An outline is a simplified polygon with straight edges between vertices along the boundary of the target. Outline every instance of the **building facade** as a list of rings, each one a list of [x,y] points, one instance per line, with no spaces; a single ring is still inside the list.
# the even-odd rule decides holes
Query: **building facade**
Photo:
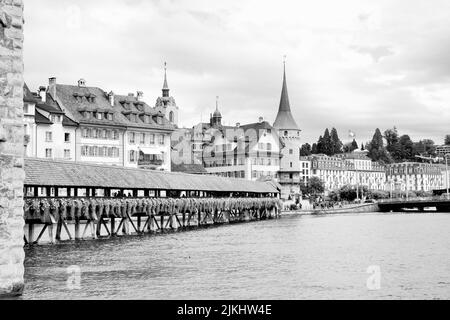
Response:
[[[162,112],[146,104],[143,100],[143,93],[138,90],[137,94],[115,95],[112,91],[108,93],[97,87],[87,87],[84,79],[80,79],[76,85],[69,85],[57,84],[56,78],[50,78],[48,88],[40,88],[40,94],[30,94],[25,104],[29,107],[25,122],[25,132],[29,134],[29,142],[26,147],[25,155],[32,157],[76,161],[110,165],[170,171],[170,157],[171,153],[170,136],[175,127],[165,117]]]
[[[282,187],[281,195],[284,200],[295,194],[300,194],[300,181],[302,178],[302,173],[300,157],[300,135],[301,131],[293,117],[289,100],[286,76],[286,69],[284,64],[283,81],[282,90],[279,108],[277,116],[273,126],[282,141],[284,146],[281,150],[281,156],[279,176],[279,180],[278,181]]]
[[[439,157],[443,157],[447,154],[449,154],[450,156],[450,145],[441,145],[443,146],[439,146],[436,148],[436,152]]]
[[[435,164],[412,162],[405,162],[403,163],[389,164],[386,169],[387,185],[388,190],[393,192],[404,191],[420,191],[429,192],[435,190],[447,188],[446,187],[447,180],[445,174],[445,166],[439,164]]]
[[[303,159],[309,159],[311,163],[310,177],[317,177],[324,182],[326,192],[337,190],[347,185],[366,187],[370,190],[386,190],[386,180],[385,167],[377,162],[374,162],[363,153],[353,152],[354,153],[343,154],[330,157],[322,154],[306,157]]]

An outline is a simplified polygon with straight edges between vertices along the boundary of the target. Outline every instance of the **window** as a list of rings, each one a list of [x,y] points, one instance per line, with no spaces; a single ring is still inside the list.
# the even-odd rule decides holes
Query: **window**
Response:
[[[58,188],[58,197],[67,197],[68,195],[67,188]]]
[[[284,131],[284,136],[288,136],[288,131]]]
[[[41,197],[46,197],[47,195],[47,188],[45,187],[39,187],[38,190],[38,196]]]
[[[89,152],[89,147],[87,146],[82,146],[81,149],[81,155],[84,156],[88,156]]]
[[[92,153],[93,156],[98,156],[99,154],[99,148],[97,146],[93,146],[95,147],[92,147],[93,151],[93,155]]]
[[[97,139],[99,134],[97,129],[92,129],[92,138]]]
[[[33,197],[34,195],[34,187],[28,187],[26,188],[26,192],[25,196],[28,197]]]
[[[129,161],[132,163],[136,162],[136,151],[132,150],[131,150],[129,154]]]
[[[64,140],[66,143],[70,142],[70,133],[65,133],[64,136]]]
[[[113,139],[115,140],[119,140],[119,133],[118,132],[114,130],[113,133]]]
[[[89,136],[89,130],[86,128],[84,128],[82,132],[82,137],[84,138],[88,138]]]
[[[108,155],[108,148],[106,147],[102,147],[101,150],[102,150],[101,152],[101,156],[103,157],[107,157]]]
[[[95,197],[104,197],[105,193],[105,190],[103,189],[95,189]]]
[[[292,155],[293,155],[293,151],[294,153],[293,149],[289,149],[289,154]]]
[[[160,145],[164,145],[165,143],[165,136],[164,135],[160,135],[159,138],[159,143]]]
[[[87,193],[87,192],[86,188],[78,188],[77,193],[78,197],[86,197]]]
[[[103,118],[103,113],[98,112],[97,115],[97,120],[102,120]]]
[[[170,111],[169,116],[169,121],[173,123],[174,121],[174,115],[173,111]]]
[[[141,136],[140,139],[140,144],[144,145],[145,143],[145,133],[143,133],[139,136]]]
[[[66,159],[70,159],[71,155],[70,154],[70,149],[65,149],[64,152],[64,158]]]
[[[24,106],[24,113],[27,114],[29,113],[29,104],[25,103]]]
[[[267,150],[270,151],[272,150],[272,146],[271,143],[267,143]]]
[[[46,132],[46,142],[52,142],[52,132]]]
[[[135,142],[135,134],[134,132],[130,132],[129,135],[129,142],[130,144],[134,144]]]
[[[150,144],[155,144],[155,134],[151,134],[150,137]]]
[[[113,114],[112,113],[108,113],[107,116],[107,120],[108,120],[112,121],[113,119]]]
[[[103,139],[107,139],[108,137],[108,132],[105,128],[103,131],[102,129],[102,133],[101,138]]]
[[[290,168],[293,168],[293,164],[294,163],[290,162]]]
[[[46,157],[47,158],[52,158],[52,149],[48,148],[50,149],[45,149]]]

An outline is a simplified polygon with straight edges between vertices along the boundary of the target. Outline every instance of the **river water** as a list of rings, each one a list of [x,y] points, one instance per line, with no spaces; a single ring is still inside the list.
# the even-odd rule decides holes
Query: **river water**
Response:
[[[450,214],[442,213],[410,214],[396,214],[368,213],[359,214],[316,216],[285,216],[281,219],[223,226],[155,236],[132,237],[37,247],[27,251],[25,266],[25,292],[21,299],[249,299],[450,299]]]

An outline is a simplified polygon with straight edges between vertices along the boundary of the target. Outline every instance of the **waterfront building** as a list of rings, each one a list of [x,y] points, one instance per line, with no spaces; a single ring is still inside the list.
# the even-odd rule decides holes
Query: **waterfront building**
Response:
[[[87,87],[84,79],[80,79],[76,85],[69,85],[57,84],[56,78],[50,78],[48,88],[40,87],[41,103],[34,104],[29,102],[30,107],[35,109],[34,119],[38,134],[31,137],[35,141],[29,142],[43,149],[27,155],[40,158],[63,159],[71,161],[87,162],[100,164],[170,171],[171,165],[170,157],[171,153],[170,136],[175,127],[165,117],[163,113],[148,105],[143,100],[143,93],[138,91],[136,95],[131,93],[127,95],[115,95],[111,90],[109,93],[97,87]],[[45,133],[45,142],[40,141],[42,134]],[[32,117],[30,112],[30,122]]]
[[[439,146],[436,148],[436,152],[439,157],[443,157],[447,154],[450,154],[450,145],[441,145],[443,146]]]
[[[301,168],[302,164],[300,160],[300,129],[293,117],[290,104],[287,86],[285,63],[284,65],[282,91],[278,113],[273,126],[283,143],[284,147],[281,151],[282,157],[281,156],[279,175],[279,182],[282,187],[281,196],[285,199],[294,194],[300,194],[300,181],[302,177],[303,168]]]
[[[222,124],[222,115],[219,109],[217,100],[215,112],[211,114],[209,123],[200,123],[189,129],[183,128],[177,130],[172,136],[173,162],[177,164],[201,164],[210,175],[254,180],[270,178],[277,179],[280,163],[280,152],[282,144],[274,128],[260,116],[258,122],[242,125],[238,123],[234,126],[227,126]]]
[[[52,159],[57,159],[69,161],[73,161],[75,157],[75,137],[78,124],[67,117],[62,110],[52,104],[46,103],[45,88],[41,87],[39,90],[40,94],[33,94],[25,83],[24,88],[24,155],[27,157],[34,157]]]
[[[329,156],[322,154],[313,155],[308,157],[302,157],[302,159],[309,159],[311,168],[310,177],[317,177],[324,182],[326,192],[336,190],[346,185],[357,185],[361,187],[366,187],[370,190],[385,190],[386,182],[385,167],[379,163],[371,161],[371,159],[367,157],[365,153],[357,152],[352,152],[333,156]]]
[[[386,169],[387,185],[389,191],[424,191],[426,192],[446,188],[445,166],[438,164],[411,162],[404,162],[402,163],[389,164]]]

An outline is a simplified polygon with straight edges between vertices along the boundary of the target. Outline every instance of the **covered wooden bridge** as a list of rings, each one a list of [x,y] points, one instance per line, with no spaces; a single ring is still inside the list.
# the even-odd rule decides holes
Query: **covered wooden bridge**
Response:
[[[160,232],[208,225],[276,218],[280,213],[279,186],[272,182],[256,182],[240,179],[232,179],[213,176],[205,176],[134,169],[119,167],[30,158],[25,160],[25,171],[26,175],[24,193],[25,203],[24,210],[28,236],[24,240],[27,245],[37,244],[48,230],[48,242],[84,239],[88,230],[88,238],[108,237],[122,235]],[[39,235],[35,237],[39,228]],[[56,232],[52,229],[56,226]]]

